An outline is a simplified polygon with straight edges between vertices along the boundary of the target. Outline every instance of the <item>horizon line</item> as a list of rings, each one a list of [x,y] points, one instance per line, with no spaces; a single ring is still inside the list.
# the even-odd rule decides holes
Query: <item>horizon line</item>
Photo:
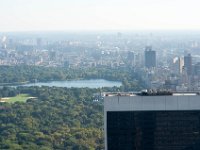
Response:
[[[182,31],[180,32],[187,31],[185,32],[191,31],[200,32],[200,29],[92,29],[90,30],[78,29],[64,30],[66,29],[60,30],[47,30],[43,29],[45,30],[12,30],[4,31],[0,31],[0,33],[31,33],[44,32],[42,33],[47,32],[74,32],[72,33],[81,32],[154,32],[158,31],[156,32],[165,31]]]

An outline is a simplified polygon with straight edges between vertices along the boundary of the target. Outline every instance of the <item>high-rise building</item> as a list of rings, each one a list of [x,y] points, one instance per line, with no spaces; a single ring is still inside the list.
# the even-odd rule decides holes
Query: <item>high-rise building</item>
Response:
[[[196,64],[194,66],[194,74],[200,77],[200,62]]]
[[[183,71],[184,62],[183,58],[179,57],[175,57],[173,60],[172,69],[173,73],[178,74],[182,73]]]
[[[127,59],[128,65],[130,65],[132,67],[136,66],[135,65],[135,55],[133,51],[129,51],[128,54]]]
[[[191,54],[186,55],[188,56],[184,56],[184,68],[185,68],[188,75],[192,75],[192,58]]]
[[[104,99],[104,119],[105,141],[105,149],[108,150],[200,150],[200,95],[197,93],[170,93],[166,92],[158,93],[144,93],[116,93],[118,94],[111,93],[107,93]]]
[[[135,66],[141,68],[142,67],[144,63],[143,62],[144,59],[142,54],[140,53],[135,53],[134,57],[135,61]]]
[[[151,46],[147,46],[145,49],[145,67],[150,68],[156,67],[156,51],[153,51]]]

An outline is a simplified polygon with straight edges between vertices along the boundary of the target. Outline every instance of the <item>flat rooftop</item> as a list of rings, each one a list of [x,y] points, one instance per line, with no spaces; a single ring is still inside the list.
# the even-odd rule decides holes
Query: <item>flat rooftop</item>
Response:
[[[106,97],[111,96],[195,96],[200,95],[200,93],[198,92],[158,92],[154,93],[142,92],[106,92],[102,94]]]
[[[123,92],[119,92],[117,93],[103,93],[105,94],[104,101],[104,111],[156,111],[163,110],[161,111],[176,110],[200,110],[200,93],[190,92],[175,93],[177,92],[166,93],[160,92],[162,93],[155,93],[129,92],[125,93]]]

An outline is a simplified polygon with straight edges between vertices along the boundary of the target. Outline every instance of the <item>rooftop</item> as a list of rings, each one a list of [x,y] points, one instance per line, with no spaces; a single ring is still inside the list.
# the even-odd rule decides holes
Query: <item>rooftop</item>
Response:
[[[107,92],[102,95],[107,96],[193,96],[200,95],[200,92],[175,92],[164,90],[154,91],[156,90],[143,90],[140,92]]]
[[[104,111],[175,111],[180,110],[178,111],[187,110],[196,110],[200,111],[200,95],[199,93],[191,92],[187,92],[179,93],[171,92],[173,93],[167,95],[166,93],[152,93],[148,93],[142,94],[142,92],[131,92],[127,93],[106,93],[105,97],[104,98]]]

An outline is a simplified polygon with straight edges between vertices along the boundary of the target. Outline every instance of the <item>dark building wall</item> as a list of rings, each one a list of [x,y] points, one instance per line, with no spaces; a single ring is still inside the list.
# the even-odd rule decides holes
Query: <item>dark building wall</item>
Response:
[[[184,66],[186,70],[188,75],[191,75],[192,73],[192,58],[191,54],[186,55],[188,56],[184,56]]]
[[[147,49],[149,50],[145,50],[145,67],[149,68],[156,67],[156,52],[150,49],[151,50]]]
[[[200,63],[196,63],[198,64],[195,64],[194,69],[194,74],[198,76],[200,76]]]
[[[107,112],[107,140],[108,150],[194,150],[199,150],[200,136],[200,111],[134,111],[128,111],[126,112]]]

